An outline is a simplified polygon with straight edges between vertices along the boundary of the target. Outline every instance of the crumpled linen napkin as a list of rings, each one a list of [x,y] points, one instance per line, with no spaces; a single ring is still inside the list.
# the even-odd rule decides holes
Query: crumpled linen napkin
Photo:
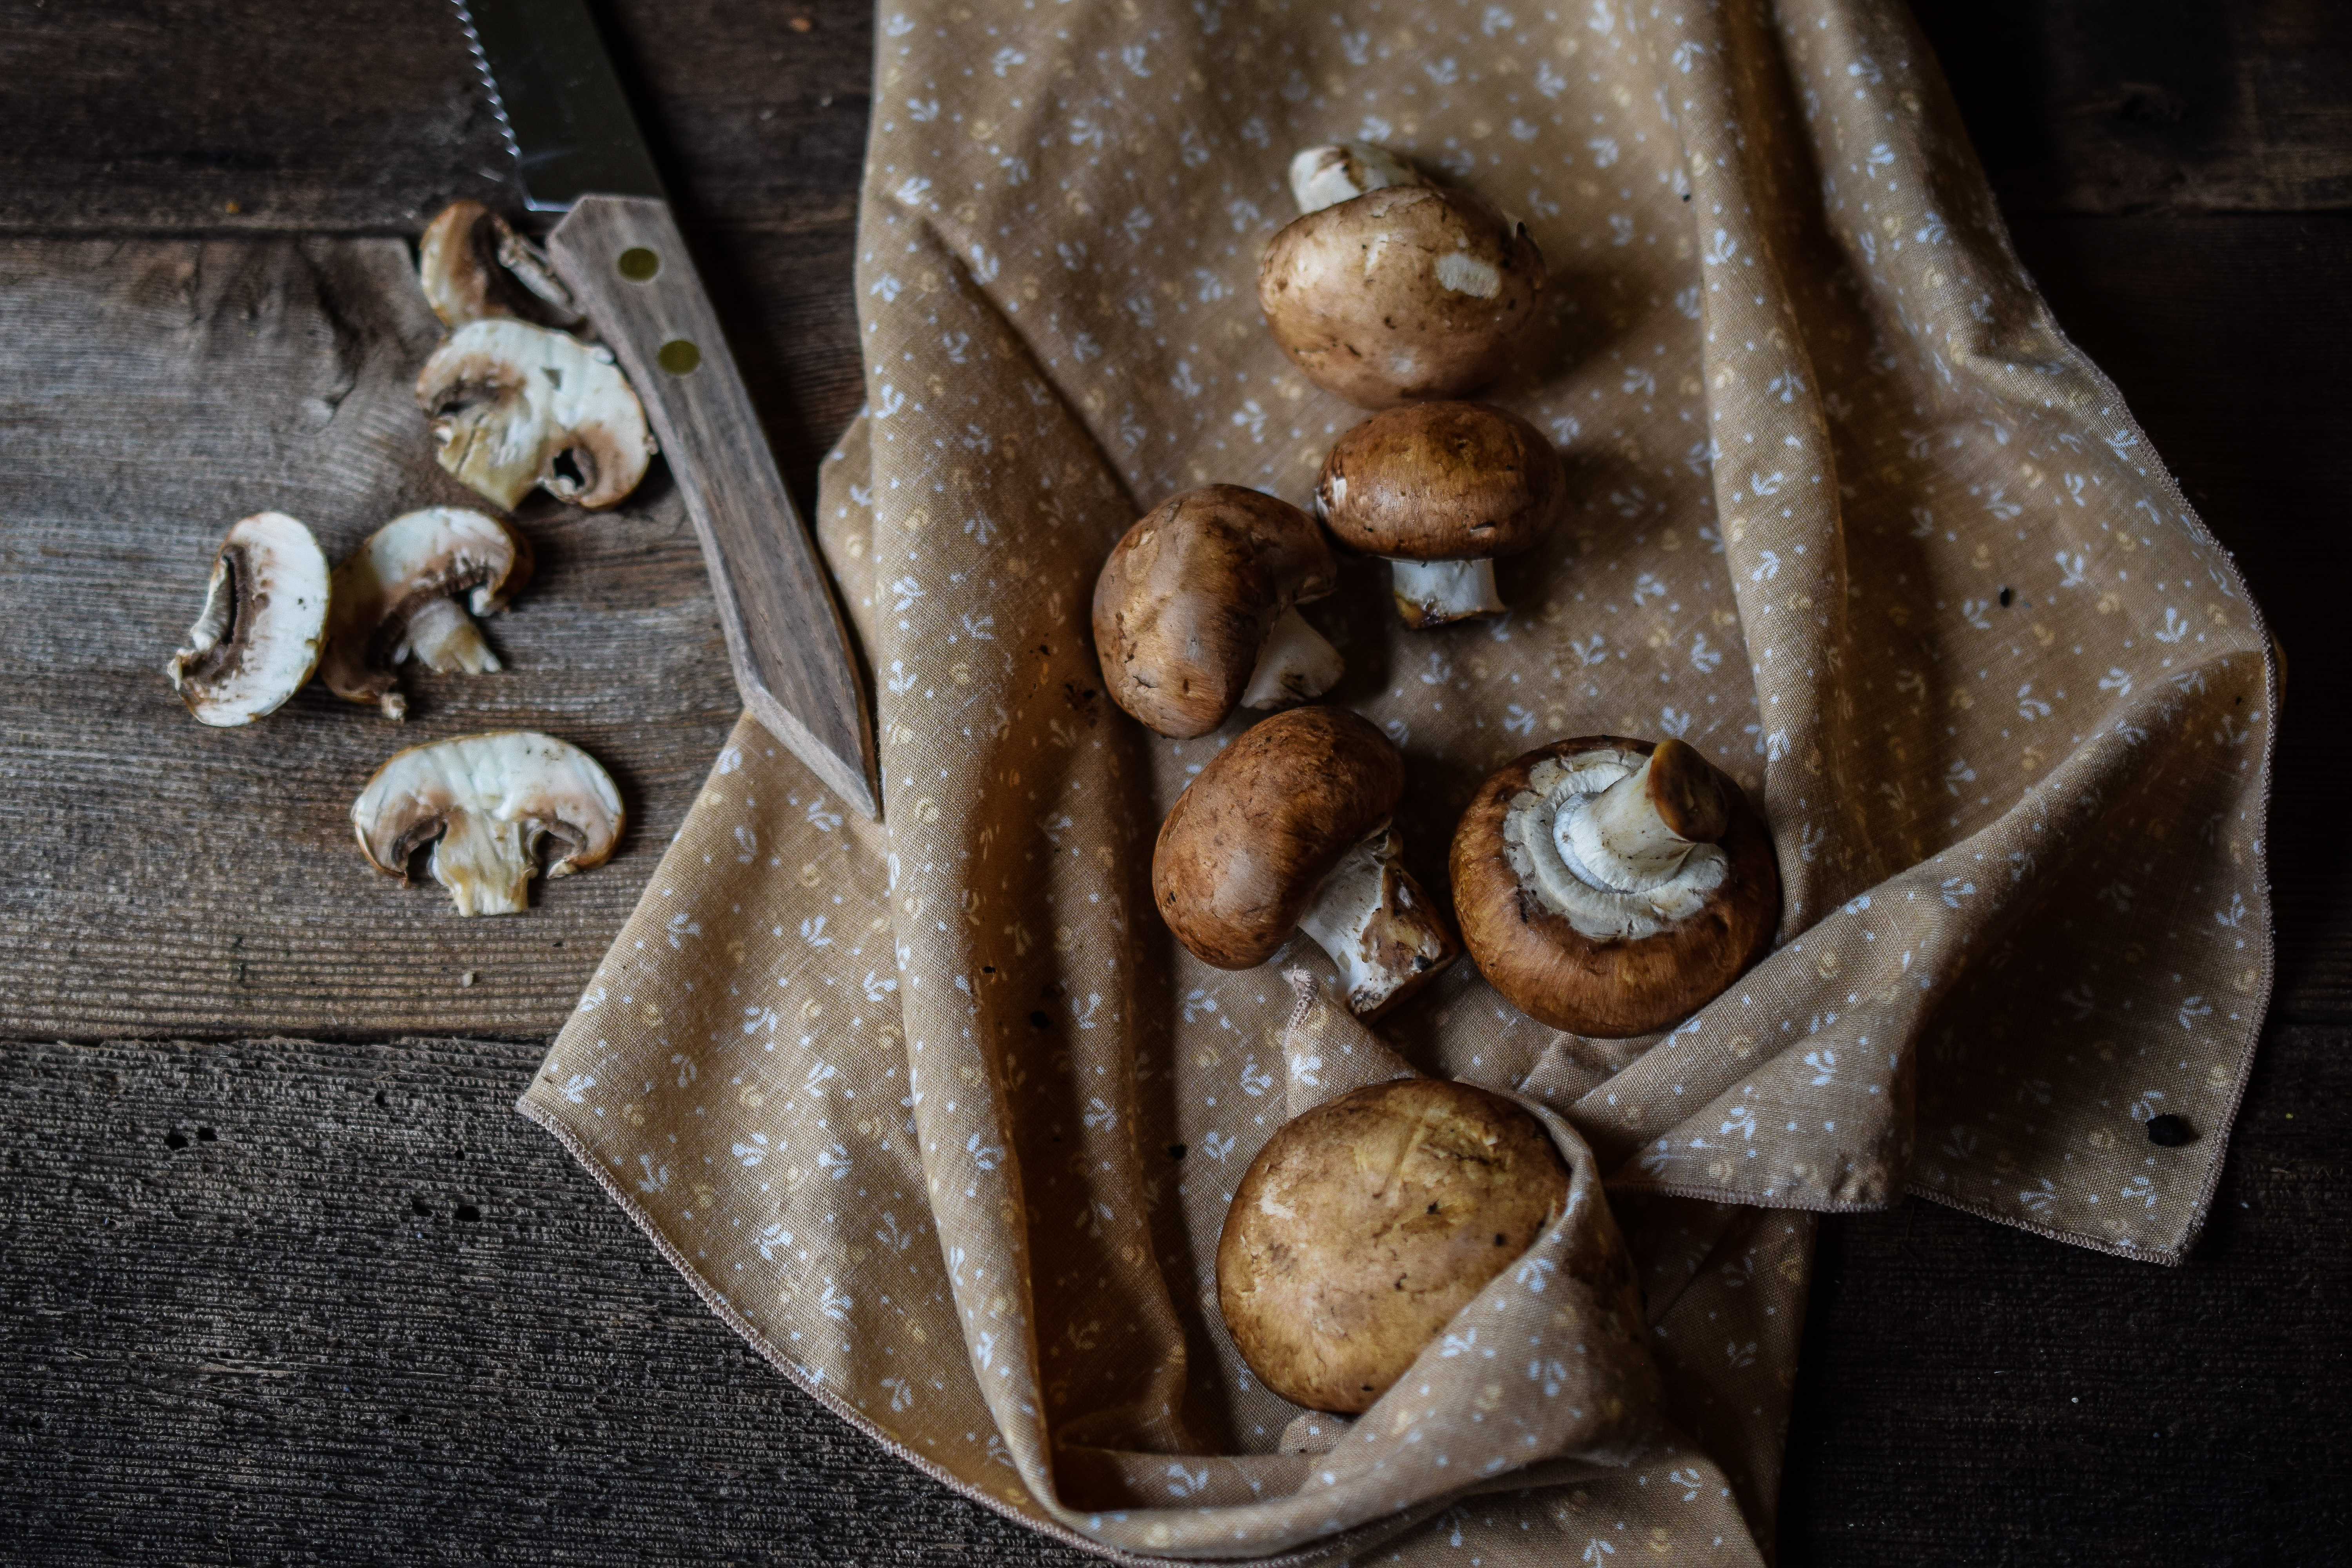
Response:
[[[2271,981],[2262,823],[2277,684],[2259,614],[2104,377],[2060,334],[2016,263],[1929,56],[1905,15],[1858,4],[1330,6],[884,3],[857,274],[870,404],[824,468],[817,527],[874,671],[887,821],[863,823],[747,721],[521,1106],[571,1148],[720,1314],[805,1390],[936,1476],[1046,1532],[1119,1559],[1603,1561],[1767,1557],[1817,1213],[1885,1206],[1908,1191],[2084,1246],[2177,1262],[2205,1214]],[[1094,572],[1129,522],[1175,489],[1225,480],[1303,500],[1328,443],[1362,416],[1307,386],[1272,344],[1253,300],[1257,254],[1290,213],[1283,172],[1296,147],[1346,135],[1391,145],[1526,216],[1552,277],[1517,374],[1491,393],[1560,445],[1573,498],[1554,540],[1503,574],[1507,618],[1425,634],[1399,628],[1374,563],[1307,612],[1349,661],[1335,700],[1381,722],[1407,755],[1407,859],[1437,892],[1454,820],[1487,771],[1543,740],[1599,731],[1685,738],[1736,778],[1769,817],[1786,889],[1781,945],[1732,991],[1664,1037],[1609,1043],[1553,1033],[1505,1005],[1465,962],[1373,1035],[1312,988],[1330,968],[1303,939],[1259,971],[1208,970],[1161,929],[1147,893],[1152,834],[1183,783],[1251,717],[1189,743],[1149,736],[1105,700],[1086,621]],[[1217,1321],[1213,1253],[1234,1183],[1267,1134],[1317,1099],[1404,1069],[1486,1083],[1542,1110],[1577,1171],[1607,1189],[1469,1310],[1400,1388],[1357,1423],[1300,1415],[1251,1379]],[[1638,1331],[1619,1333],[1604,1281],[1621,1258],[1643,1289]],[[2181,1116],[2196,1140],[2158,1148],[2142,1124]]]

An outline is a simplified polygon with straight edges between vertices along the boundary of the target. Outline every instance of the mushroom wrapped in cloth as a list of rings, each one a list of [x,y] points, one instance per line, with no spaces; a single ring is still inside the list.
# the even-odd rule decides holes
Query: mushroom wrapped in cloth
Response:
[[[172,657],[164,670],[193,716],[208,726],[234,728],[275,711],[308,681],[320,662],[330,605],[331,582],[323,554],[307,526],[284,513],[264,512],[244,518],[231,527],[216,552],[204,607],[188,633],[188,644]]]
[[[637,487],[656,449],[642,405],[608,350],[519,319],[496,317],[471,321],[453,331],[420,370],[415,398],[432,422],[441,467],[502,510],[511,510],[535,484],[563,500],[592,510],[614,506]]]
[[[412,655],[434,672],[489,672],[502,668],[470,616],[497,614],[530,576],[534,559],[526,540],[500,521],[467,509],[428,508],[404,514],[376,531],[335,570],[324,679],[334,694],[354,702],[376,704],[388,719],[404,719],[407,703],[395,684],[394,668]]]
[[[553,839],[562,848],[544,871],[551,879],[600,865],[614,853],[626,817],[611,776],[589,753],[565,742],[534,731],[499,731],[457,738],[404,750],[380,767],[353,805],[352,817],[361,849],[375,869],[405,880],[408,862],[417,850],[432,843],[431,874],[448,890],[461,916],[520,912],[528,907],[528,881],[539,873],[541,839]]]
[[[1589,1037],[1620,1038],[1653,1033],[1678,1023],[1718,994],[1764,954],[1779,918],[1781,888],[1769,837],[1744,796],[1688,744],[1601,736],[1559,741],[1524,754],[1486,780],[1460,823],[1450,852],[1455,910],[1468,950],[1486,978],[1521,1011],[1553,1027]]]
[[[1494,559],[1532,549],[1550,531],[1566,488],[1562,466],[1553,446],[1527,421],[1505,410],[1477,403],[1440,401],[1390,409],[1351,428],[1335,444],[1322,466],[1314,496],[1315,513],[1343,544],[1391,562],[1394,601],[1406,626],[1420,629],[1506,612],[1496,584]]]
[[[1185,739],[1213,730],[1237,706],[1270,708],[1318,697],[1335,684],[1343,669],[1339,654],[1297,613],[1296,605],[1328,595],[1337,583],[1337,566],[1324,536],[1304,511],[1276,499],[1240,486],[1212,485],[1174,495],[1132,526],[1111,552],[1097,581],[1092,615],[1097,650],[1110,694],[1121,708],[1160,734]]]
[[[1395,748],[1369,721],[1342,709],[1314,707],[1284,711],[1251,728],[1206,765],[1171,808],[1158,836],[1151,869],[1155,904],[1173,934],[1202,962],[1229,970],[1265,963],[1296,928],[1316,940],[1338,965],[1349,1008],[1368,1019],[1379,1016],[1434,978],[1461,951],[1438,910],[1401,862],[1402,839],[1390,820],[1402,793],[1403,763]]]
[[[1437,185],[1394,153],[1360,143],[1307,149],[1292,161],[1291,184],[1303,213],[1270,240],[1257,278],[1260,307],[1279,345],[1314,384],[1361,407],[1381,408],[1410,401],[1461,396],[1497,378],[1529,327],[1546,279],[1545,263],[1524,226],[1470,192]]]
[[[1360,1414],[1392,1386],[1452,1319],[1556,1223],[1567,1207],[1571,1176],[1542,1124],[1527,1110],[1487,1090],[1441,1079],[1405,1079],[1363,1088],[1316,1107],[1281,1127],[1251,1163],[1231,1201],[1215,1257],[1219,1306],[1235,1346],[1265,1386],[1285,1399],[1318,1411]]]
[[[504,219],[477,201],[460,200],[445,208],[428,226],[418,244],[418,279],[427,301],[444,325],[453,330],[476,321],[498,317],[517,317],[565,327],[579,321],[570,292],[540,250],[520,237]]]

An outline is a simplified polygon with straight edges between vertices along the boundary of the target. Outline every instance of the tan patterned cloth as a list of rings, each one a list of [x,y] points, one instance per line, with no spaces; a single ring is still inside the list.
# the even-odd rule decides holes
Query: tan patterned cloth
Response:
[[[876,675],[887,824],[857,821],[746,722],[526,1100],[729,1321],[805,1389],[936,1475],[1052,1534],[1120,1557],[1516,1563],[1752,1562],[1768,1553],[1817,1213],[1888,1205],[1908,1191],[2080,1244],[2174,1262],[2203,1217],[2271,980],[2262,829],[2275,688],[2259,615],[2102,375],[2060,335],[2012,257],[1932,62],[1899,9],[1854,3],[1391,5],[884,1],[857,279],[870,405],[824,469],[819,527]],[[1457,813],[1499,763],[1549,738],[1605,731],[1689,740],[1769,814],[1787,888],[1782,946],[1730,992],[1666,1037],[1614,1044],[1560,1036],[1517,1015],[1464,963],[1374,1036],[1282,969],[1331,975],[1303,938],[1260,971],[1208,970],[1168,937],[1147,896],[1152,835],[1175,794],[1247,721],[1189,743],[1152,738],[1106,701],[1087,626],[1093,574],[1128,523],[1172,490],[1215,479],[1304,500],[1324,450],[1360,415],[1308,387],[1276,349],[1253,303],[1258,252],[1288,215],[1287,155],[1337,135],[1388,143],[1526,215],[1552,277],[1518,373],[1495,394],[1560,445],[1574,499],[1553,542],[1503,573],[1508,618],[1419,635],[1398,627],[1376,563],[1308,613],[1349,661],[1334,699],[1382,724],[1407,756],[1407,858],[1435,890]],[[1360,1419],[1305,1418],[1254,1382],[1218,1322],[1212,1259],[1231,1189],[1284,1118],[1343,1088],[1407,1070],[1479,1081],[1543,1111],[1579,1175],[1577,1209]],[[2142,1124],[2179,1114],[2198,1141],[2158,1148]]]

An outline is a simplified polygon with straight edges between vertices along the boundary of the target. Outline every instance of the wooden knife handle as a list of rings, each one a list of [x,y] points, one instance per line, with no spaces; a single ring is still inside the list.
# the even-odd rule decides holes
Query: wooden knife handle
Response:
[[[654,198],[592,195],[581,198],[550,237],[549,254],[586,316],[625,370],[643,402],[701,542],[736,679],[748,710],[828,784],[870,817],[879,817],[879,792],[866,696],[831,582],[793,506],[715,316],[666,202]]]

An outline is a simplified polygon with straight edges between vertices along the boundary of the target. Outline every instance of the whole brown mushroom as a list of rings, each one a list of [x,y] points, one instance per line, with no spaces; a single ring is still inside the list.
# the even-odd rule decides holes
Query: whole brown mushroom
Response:
[[[1528,329],[1546,277],[1543,259],[1524,226],[1470,192],[1432,185],[1385,149],[1346,146],[1308,150],[1293,162],[1293,184],[1303,204],[1368,185],[1361,193],[1308,210],[1275,236],[1260,263],[1258,300],[1277,342],[1314,384],[1362,407],[1381,408],[1405,402],[1459,396],[1492,382],[1507,367],[1517,339]]]
[[[1166,816],[1156,843],[1152,872],[1155,904],[1172,932],[1196,957],[1221,969],[1249,969],[1268,960],[1296,928],[1324,947],[1339,968],[1350,1010],[1375,1018],[1433,979],[1461,951],[1435,906],[1401,862],[1402,840],[1389,820],[1402,792],[1402,762],[1395,749],[1369,721],[1343,710],[1318,706],[1280,713],[1248,731],[1204,767]]]
[[[1778,920],[1781,889],[1766,827],[1740,793],[1688,744],[1601,736],[1560,741],[1524,754],[1487,779],[1460,822],[1450,853],[1455,908],[1466,944],[1484,976],[1522,1012],[1552,1027],[1588,1037],[1619,1038],[1653,1033],[1678,1023],[1718,994],[1764,954]]]
[[[1481,403],[1443,401],[1411,405],[1383,412],[1347,431],[1328,455],[1315,489],[1314,511],[1343,544],[1392,562],[1394,600],[1406,625],[1419,629],[1504,612],[1492,561],[1535,547],[1552,525],[1566,485],[1559,455],[1542,434],[1517,415]]]
[[[1184,739],[1213,730],[1237,705],[1267,709],[1319,696],[1339,679],[1340,655],[1297,613],[1296,605],[1328,595],[1337,582],[1337,566],[1323,535],[1303,510],[1242,486],[1214,485],[1179,493],[1133,525],[1114,549],[1098,576],[1092,608],[1097,650],[1111,696],[1124,710],[1160,734]]]
[[[1308,1111],[1283,1126],[1258,1153],[1234,1193],[1217,1251],[1218,1303],[1236,1347],[1261,1381],[1279,1396],[1312,1409],[1353,1415],[1369,1407],[1401,1377],[1449,1321],[1559,1219],[1570,1191],[1570,1174],[1540,1122],[1511,1101],[1468,1085],[1411,1078],[1359,1089]]]

